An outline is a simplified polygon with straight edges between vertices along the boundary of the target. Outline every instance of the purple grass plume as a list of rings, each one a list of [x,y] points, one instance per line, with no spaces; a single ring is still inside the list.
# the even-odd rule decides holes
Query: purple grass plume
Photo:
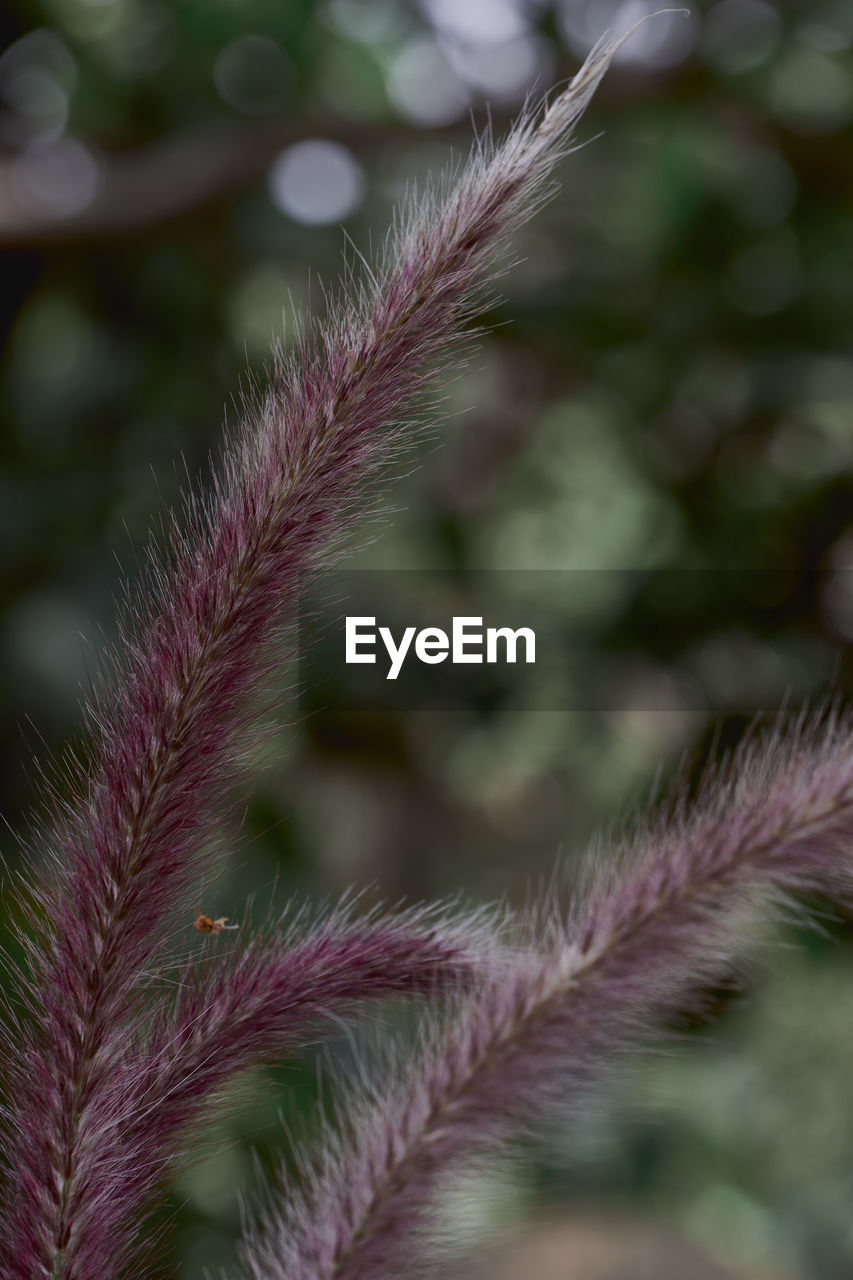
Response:
[[[482,140],[461,175],[407,206],[370,281],[306,334],[293,359],[278,358],[268,388],[227,446],[209,496],[188,498],[182,520],[169,524],[166,552],[153,551],[88,707],[92,747],[68,788],[59,786],[47,855],[29,890],[31,932],[22,938],[29,970],[24,986],[26,1033],[11,1033],[6,1053],[9,1103],[4,1114],[6,1187],[2,1232],[5,1280],[105,1280],[125,1255],[111,1233],[133,1213],[120,1185],[96,1172],[127,1165],[121,1153],[136,1096],[127,1078],[127,1044],[149,1020],[152,972],[175,924],[191,917],[199,872],[250,731],[257,723],[259,697],[281,654],[282,622],[305,573],[328,560],[345,541],[369,481],[407,445],[433,369],[463,348],[464,329],[500,268],[499,255],[509,236],[547,197],[555,164],[571,149],[571,134],[618,46],[597,47],[569,87],[541,115],[527,114],[498,147]],[[152,1135],[151,1168],[162,1158]]]
[[[133,1226],[173,1164],[180,1137],[186,1139],[224,1085],[247,1068],[294,1051],[329,1021],[349,1012],[357,1002],[391,996],[433,996],[470,987],[493,947],[492,912],[455,916],[440,908],[356,917],[344,906],[314,924],[298,919],[221,948],[217,939],[211,939],[208,963],[193,958],[171,978],[178,992],[172,1004],[160,1003],[152,1012],[144,1037],[130,1038],[125,1030],[118,1036],[111,1071],[100,1078],[90,1095],[76,1155],[75,1179],[80,1200],[69,1205],[75,1231],[64,1260],[69,1274],[116,1276],[132,1257]],[[14,1247],[25,1257],[19,1240]]]
[[[26,1212],[31,1198],[38,1205],[38,1185],[29,1170],[51,1159],[50,1128],[36,1105],[36,1088],[28,1096],[34,1111],[22,1117],[30,1162],[10,1171],[10,1217],[4,1224],[1,1276],[9,1280],[40,1275],[92,1277],[125,1274],[147,1245],[137,1230],[139,1217],[174,1166],[181,1139],[188,1140],[192,1125],[209,1110],[221,1089],[247,1068],[290,1053],[366,1000],[395,996],[435,997],[472,988],[479,972],[503,962],[496,945],[497,912],[465,912],[442,906],[358,915],[347,902],[314,923],[298,915],[238,941],[211,938],[201,959],[197,953],[169,975],[170,1001],[159,991],[138,1033],[122,1024],[111,1030],[100,1048],[108,1067],[96,1076],[86,1097],[74,1152],[74,1198],[68,1200],[68,1221],[73,1225],[60,1264],[42,1271],[29,1231],[36,1215]]]
[[[386,1280],[428,1269],[437,1198],[455,1176],[498,1149],[526,1126],[580,1104],[625,1052],[661,1035],[664,1016],[699,1004],[702,985],[726,977],[739,953],[753,944],[769,908],[788,904],[792,895],[813,891],[848,899],[853,880],[853,718],[834,715],[803,724],[783,740],[778,731],[740,749],[723,773],[709,776],[693,806],[677,802],[616,857],[603,858],[597,849],[591,882],[566,921],[544,921],[551,944],[515,963],[511,974],[489,978],[460,1001],[453,1018],[429,1023],[415,1065],[396,1063],[396,1082],[387,1067],[379,1089],[345,1092],[343,1131],[329,1136],[316,1168],[299,1189],[263,1210],[243,1249],[245,1274],[253,1280]],[[533,934],[542,938],[543,920],[538,919]]]

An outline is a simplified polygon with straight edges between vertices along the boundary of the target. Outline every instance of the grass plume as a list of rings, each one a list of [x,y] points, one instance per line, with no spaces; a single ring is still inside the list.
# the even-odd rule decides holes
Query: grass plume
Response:
[[[568,921],[535,921],[534,939],[550,934],[550,943],[461,999],[454,1019],[429,1026],[416,1064],[398,1065],[391,1097],[385,1072],[380,1093],[347,1097],[343,1137],[330,1134],[307,1191],[294,1190],[267,1210],[244,1248],[245,1273],[253,1280],[385,1280],[393,1276],[418,1274],[418,1263],[427,1264],[437,1195],[460,1170],[494,1152],[527,1125],[578,1104],[623,1054],[661,1036],[663,1016],[688,1008],[702,985],[724,977],[739,953],[754,943],[767,909],[806,891],[848,897],[853,879],[853,722],[849,716],[831,715],[745,745],[722,772],[709,775],[695,804],[677,801],[618,856],[597,857],[590,887],[578,897]]]
[[[293,358],[277,360],[268,388],[226,446],[211,492],[187,499],[183,521],[170,525],[167,552],[152,555],[141,587],[120,621],[119,641],[91,698],[92,765],[79,769],[71,799],[58,807],[48,855],[31,889],[33,920],[24,993],[29,1016],[26,1038],[11,1047],[11,1100],[6,1115],[7,1208],[1,1228],[12,1280],[100,1280],[119,1255],[111,1241],[116,1185],[97,1180],[97,1166],[111,1167],[125,1130],[127,1098],[120,1087],[126,1042],[147,1012],[141,974],[151,971],[177,912],[192,912],[194,885],[257,710],[257,698],[279,657],[282,621],[305,572],[326,560],[345,541],[367,486],[412,435],[411,414],[434,368],[457,354],[465,327],[500,268],[500,254],[511,234],[549,195],[555,165],[571,146],[571,134],[618,46],[599,45],[569,86],[540,116],[529,112],[497,147],[484,138],[458,176],[408,204],[366,286],[345,299],[303,337]]]

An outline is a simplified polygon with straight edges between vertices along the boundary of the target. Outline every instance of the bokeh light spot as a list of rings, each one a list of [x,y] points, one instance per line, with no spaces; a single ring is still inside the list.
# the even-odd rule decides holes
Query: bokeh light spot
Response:
[[[99,167],[92,153],[78,139],[64,138],[48,149],[27,151],[18,157],[11,166],[11,187],[15,200],[20,206],[44,217],[63,219],[79,214],[91,204],[95,196],[99,178]]]
[[[505,104],[511,104],[523,100],[528,92],[537,86],[542,93],[553,78],[555,61],[553,49],[549,42],[534,36],[523,36],[505,42],[479,46],[456,46],[448,49],[448,57],[454,70],[462,80],[489,100]]]
[[[350,40],[367,45],[386,43],[399,38],[408,25],[408,16],[404,12],[399,0],[329,0],[323,14],[330,25]]]
[[[421,0],[421,8],[436,27],[443,32],[465,41],[481,43],[501,43],[524,35],[529,29],[528,6],[518,0],[465,0],[464,4],[457,0]]]
[[[465,87],[438,44],[432,39],[417,39],[405,45],[392,64],[388,76],[388,91],[391,99],[403,116],[422,126],[437,126],[450,123],[459,118],[468,109],[469,97]]]
[[[52,32],[38,29],[11,45],[0,57],[0,99],[7,109],[0,116],[0,129],[4,138],[16,148],[34,145],[48,145],[58,140],[66,127],[70,94],[76,85],[77,75],[76,62],[62,40]]]
[[[232,41],[223,48],[215,61],[213,75],[216,88],[223,100],[240,112],[249,115],[272,114],[281,108],[289,95],[293,76],[292,65],[284,50],[270,38],[255,34],[247,34]]]
[[[358,208],[364,196],[365,182],[362,169],[349,151],[338,143],[320,139],[312,139],[296,144],[280,154],[271,167],[268,178],[270,196],[276,208],[299,222],[317,225],[330,224],[346,218]]]
[[[800,48],[792,51],[775,64],[770,79],[769,100],[776,114],[792,128],[803,134],[818,134],[831,132],[848,123],[853,115],[853,82],[841,62],[827,55],[813,50]]]
[[[706,60],[723,72],[737,73],[746,71],[764,62],[773,51],[780,37],[781,25],[778,11],[762,0],[722,0],[710,12],[705,21],[701,50]]]

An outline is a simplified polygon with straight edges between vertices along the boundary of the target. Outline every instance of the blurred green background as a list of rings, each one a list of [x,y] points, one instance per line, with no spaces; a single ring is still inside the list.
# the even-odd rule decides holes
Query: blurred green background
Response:
[[[382,897],[523,898],[560,857],[568,868],[597,828],[638,805],[687,753],[699,761],[735,742],[757,712],[772,714],[785,698],[851,688],[847,643],[853,632],[853,67],[853,9],[848,0],[719,0],[646,24],[625,48],[579,130],[586,145],[563,166],[559,195],[514,242],[517,255],[473,358],[441,391],[444,421],[420,447],[423,467],[390,490],[391,515],[353,564],[396,569],[576,568],[768,572],[780,588],[694,596],[609,594],[583,611],[592,682],[625,692],[625,710],[526,711],[524,696],[447,712],[366,716],[333,702],[302,718],[282,694],[281,726],[246,812],[225,839],[236,851],[204,907],[240,916],[247,895],[333,897],[355,883]],[[26,822],[31,754],[58,750],[75,728],[80,685],[126,568],[185,474],[202,472],[251,370],[260,377],[272,335],[291,342],[296,309],[322,310],[322,281],[338,279],[345,230],[363,251],[381,240],[404,187],[464,153],[488,106],[499,131],[524,99],[569,76],[597,36],[655,6],[603,0],[102,0],[7,1],[0,16],[0,313],[1,811],[13,828]],[[851,1274],[853,1177],[853,952],[843,920],[779,953],[734,1004],[719,992],[720,1020],[673,1056],[653,1061],[578,1125],[558,1131],[464,1203],[464,1225],[521,1219],[545,1207],[607,1207],[663,1222],[744,1275],[830,1278]],[[268,1166],[284,1141],[277,1114],[308,1128],[317,1108],[317,1064],[311,1056],[253,1078],[247,1104],[210,1130],[210,1155],[173,1188],[165,1273],[190,1278],[230,1262],[239,1228],[237,1191],[251,1188],[251,1142]]]

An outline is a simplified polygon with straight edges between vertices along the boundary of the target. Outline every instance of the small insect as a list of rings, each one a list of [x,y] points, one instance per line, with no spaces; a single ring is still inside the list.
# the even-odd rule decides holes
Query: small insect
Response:
[[[210,933],[217,935],[224,930],[229,930],[238,929],[238,925],[227,925],[226,921],[229,917],[220,917],[214,920],[203,913],[199,907],[197,917],[194,922],[194,928],[200,932],[205,933]]]

